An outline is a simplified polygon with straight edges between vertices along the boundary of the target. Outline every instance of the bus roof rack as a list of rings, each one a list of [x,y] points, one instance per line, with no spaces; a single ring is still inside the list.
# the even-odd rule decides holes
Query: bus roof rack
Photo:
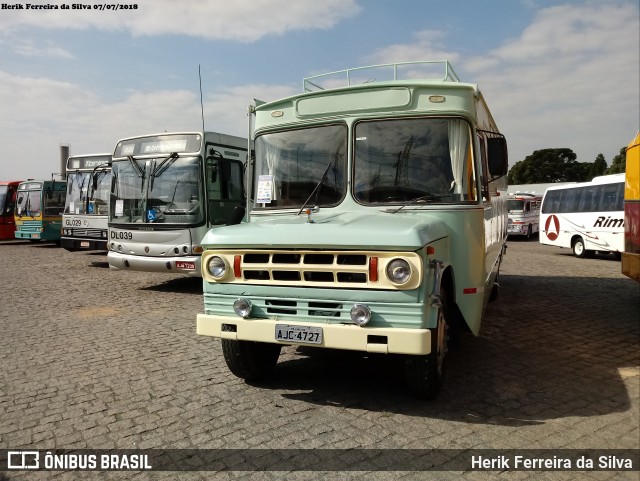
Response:
[[[304,78],[303,85],[304,92],[308,92],[383,81],[391,81],[417,79],[447,82],[461,82],[448,60],[403,62],[367,66],[347,69],[308,77]]]

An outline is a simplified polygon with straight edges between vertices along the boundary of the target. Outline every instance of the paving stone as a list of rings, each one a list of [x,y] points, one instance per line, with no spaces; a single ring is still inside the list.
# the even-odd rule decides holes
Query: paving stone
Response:
[[[463,334],[460,350],[450,354],[445,382],[438,398],[430,403],[414,399],[404,391],[395,359],[284,347],[273,381],[251,386],[231,375],[225,365],[219,341],[195,335],[195,316],[202,311],[201,279],[108,270],[103,255],[68,252],[46,244],[0,243],[0,277],[13,280],[0,314],[3,345],[0,354],[0,448],[233,448],[348,449],[369,447],[426,449],[447,448],[639,449],[640,409],[640,287],[620,273],[620,263],[610,258],[576,259],[568,251],[523,241],[510,241],[501,274],[500,299],[489,305],[479,338]],[[508,479],[637,479],[637,473],[510,473]],[[322,479],[425,479],[424,473],[322,473]],[[180,479],[284,479],[277,473],[181,473]],[[100,473],[100,479],[175,479],[170,473]],[[70,473],[12,473],[10,479],[77,479]],[[494,479],[492,473],[441,473],[437,479]],[[319,472],[291,472],[285,479],[319,479]]]

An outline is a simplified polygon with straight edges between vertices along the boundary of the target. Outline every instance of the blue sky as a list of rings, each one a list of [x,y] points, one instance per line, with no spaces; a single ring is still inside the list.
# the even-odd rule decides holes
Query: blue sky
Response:
[[[303,77],[358,66],[405,61],[449,59],[462,81],[478,83],[502,132],[508,137],[511,165],[540,148],[571,147],[582,162],[591,162],[601,152],[608,162],[634,137],[640,122],[640,12],[637,0],[257,0],[133,0],[136,10],[32,10],[0,9],[0,139],[4,154],[0,167],[0,179],[47,178],[59,169],[59,145],[68,143],[72,154],[110,152],[122,137],[173,130],[189,131],[201,129],[198,65],[202,73],[206,129],[246,137],[247,131],[246,109],[255,97],[267,101],[301,92]],[[20,2],[5,1],[11,5],[73,5],[60,0]],[[99,2],[86,0],[82,4],[93,6]]]

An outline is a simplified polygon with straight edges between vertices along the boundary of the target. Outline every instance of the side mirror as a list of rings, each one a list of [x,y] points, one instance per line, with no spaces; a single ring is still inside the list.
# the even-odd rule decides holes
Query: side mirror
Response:
[[[487,139],[488,163],[488,169],[491,177],[495,178],[505,176],[508,172],[508,156],[506,139],[503,137],[496,137]]]

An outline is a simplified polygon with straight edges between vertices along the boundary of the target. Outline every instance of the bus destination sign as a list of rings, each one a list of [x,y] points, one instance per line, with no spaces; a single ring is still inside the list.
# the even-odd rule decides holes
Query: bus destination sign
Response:
[[[101,166],[108,167],[108,165],[111,160],[111,156],[110,155],[106,156],[76,157],[70,157],[67,162],[67,170],[73,170],[94,169]]]
[[[23,183],[19,185],[19,190],[37,190],[42,189],[42,182],[26,182],[28,183]]]
[[[141,155],[147,155],[191,152],[195,153],[200,151],[202,138],[201,134],[179,134],[175,135],[152,136],[148,137],[124,140],[117,145],[114,155],[116,157],[121,157]]]

